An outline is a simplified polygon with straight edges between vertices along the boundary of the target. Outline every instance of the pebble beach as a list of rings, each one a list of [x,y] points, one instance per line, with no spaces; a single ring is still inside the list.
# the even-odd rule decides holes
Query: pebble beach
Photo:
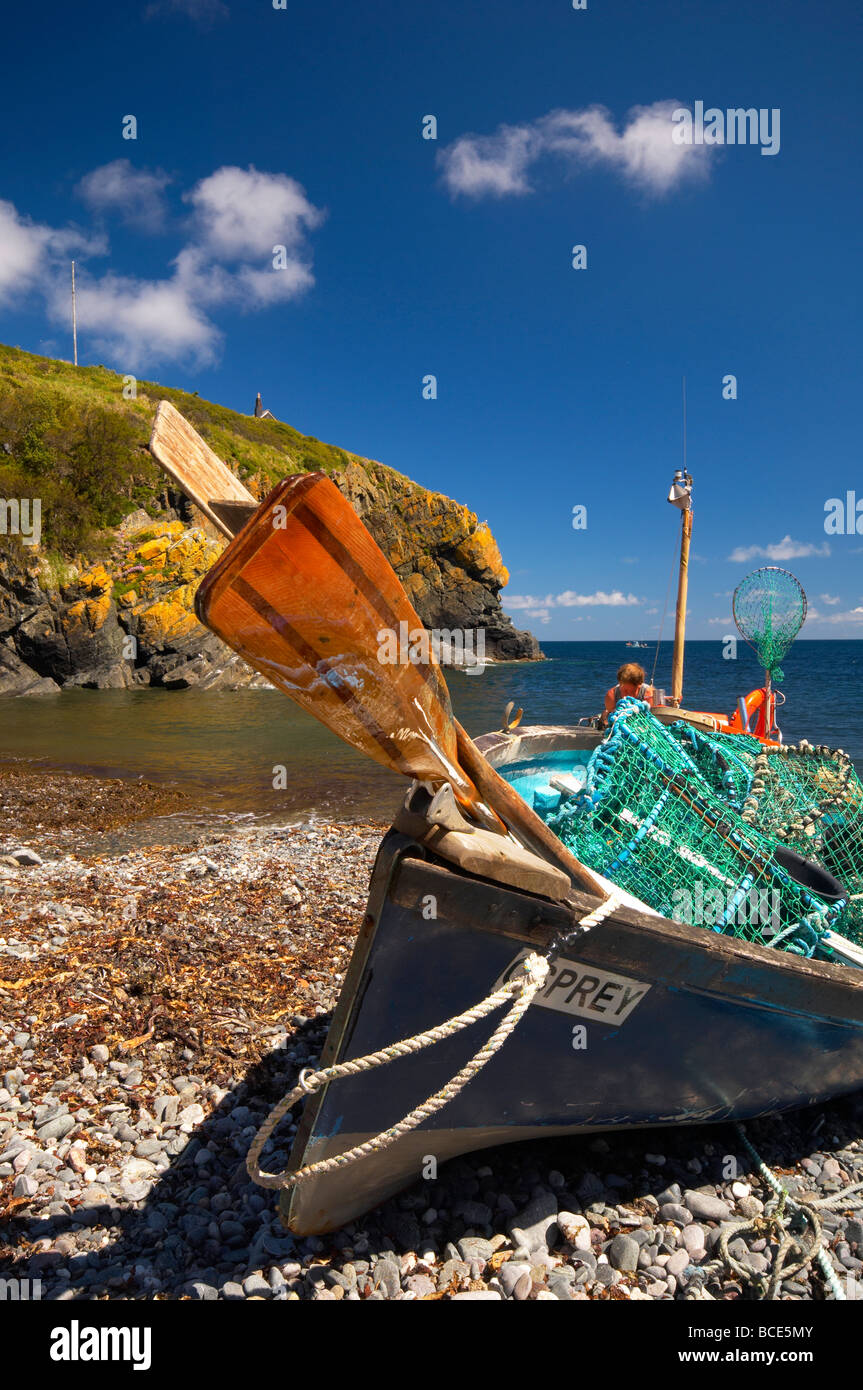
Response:
[[[0,1276],[38,1280],[41,1299],[673,1301],[762,1299],[774,1273],[780,1237],[774,1194],[732,1126],[665,1129],[511,1145],[458,1159],[342,1231],[296,1240],[281,1226],[274,1198],[245,1175],[244,1154],[268,1110],[318,1058],[363,914],[370,869],[384,825],[317,821],[280,825],[201,823],[178,844],[170,833],[183,799],[158,787],[34,770],[20,764],[0,772]],[[748,1137],[794,1199],[816,1212],[831,1270],[847,1299],[863,1295],[863,1193],[849,1190],[863,1181],[863,1095],[747,1126]],[[774,1282],[781,1300],[808,1301],[833,1296],[816,1261],[787,1256]],[[295,1127],[285,1123],[266,1166],[285,1166]],[[812,1232],[799,1231],[804,1255]]]

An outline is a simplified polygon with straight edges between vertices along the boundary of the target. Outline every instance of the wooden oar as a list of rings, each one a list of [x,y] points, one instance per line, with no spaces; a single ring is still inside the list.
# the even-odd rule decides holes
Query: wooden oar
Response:
[[[448,780],[464,809],[479,825],[506,833],[507,828],[564,870],[574,882],[591,893],[607,894],[601,879],[581,865],[485,759],[453,716],[448,689],[424,628],[393,569],[352,507],[324,473],[297,475],[277,485],[235,537],[200,585],[195,604],[199,619],[273,683],[345,740],[387,766],[436,786]],[[162,401],[157,412],[150,447],[155,458],[201,510],[227,535],[255,500],[174,408]],[[233,508],[218,508],[220,500],[231,501]]]

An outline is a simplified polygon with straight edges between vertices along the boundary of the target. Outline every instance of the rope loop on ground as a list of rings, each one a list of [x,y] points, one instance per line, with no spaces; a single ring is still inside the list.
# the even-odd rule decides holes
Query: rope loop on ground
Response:
[[[721,1232],[718,1244],[718,1253],[725,1266],[742,1280],[755,1285],[769,1301],[778,1299],[782,1282],[816,1262],[834,1299],[845,1302],[846,1297],[825,1249],[822,1224],[815,1206],[795,1200],[767,1165],[750,1140],[742,1124],[736,1123],[735,1130],[755,1163],[759,1172],[779,1200],[773,1211],[727,1228]],[[759,1238],[771,1235],[778,1241],[769,1278],[750,1269],[734,1257],[729,1250],[729,1243],[745,1233],[752,1232]],[[801,1238],[807,1225],[811,1231],[810,1241],[805,1245]],[[803,1225],[803,1230],[793,1233],[789,1228],[792,1224]],[[786,1208],[790,1209],[791,1217],[786,1217]]]

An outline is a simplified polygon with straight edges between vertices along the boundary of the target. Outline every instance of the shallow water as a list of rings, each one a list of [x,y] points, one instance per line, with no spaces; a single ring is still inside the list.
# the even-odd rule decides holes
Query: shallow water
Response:
[[[71,690],[65,694],[27,699],[0,699],[0,757],[42,761],[45,765],[169,783],[191,792],[201,810],[289,819],[314,814],[335,818],[389,820],[404,794],[407,782],[352,750],[278,692],[261,689],[232,692]],[[650,676],[655,650],[633,652],[620,643],[544,643],[549,662],[488,667],[482,675],[448,674],[455,713],[473,735],[499,727],[507,700],[524,707],[524,723],[567,723],[598,711],[619,665],[637,655]],[[798,642],[784,661],[786,705],[780,719],[787,742],[808,739],[842,747],[863,767],[863,645],[860,641]],[[740,642],[737,661],[724,660],[722,642],[687,642],[684,704],[691,708],[731,712],[739,695],[758,685],[761,677],[754,656]],[[662,647],[656,673],[656,684],[670,689],[671,646]]]

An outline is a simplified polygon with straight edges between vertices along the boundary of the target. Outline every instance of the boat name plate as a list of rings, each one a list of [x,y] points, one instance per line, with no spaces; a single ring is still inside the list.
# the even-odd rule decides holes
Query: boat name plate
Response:
[[[621,1026],[650,990],[651,985],[566,958],[559,958],[551,964],[547,983],[532,1001],[536,1005],[583,1018],[601,1020],[614,1026]],[[508,982],[517,966],[532,952],[525,948],[513,960],[492,987],[496,990]]]

